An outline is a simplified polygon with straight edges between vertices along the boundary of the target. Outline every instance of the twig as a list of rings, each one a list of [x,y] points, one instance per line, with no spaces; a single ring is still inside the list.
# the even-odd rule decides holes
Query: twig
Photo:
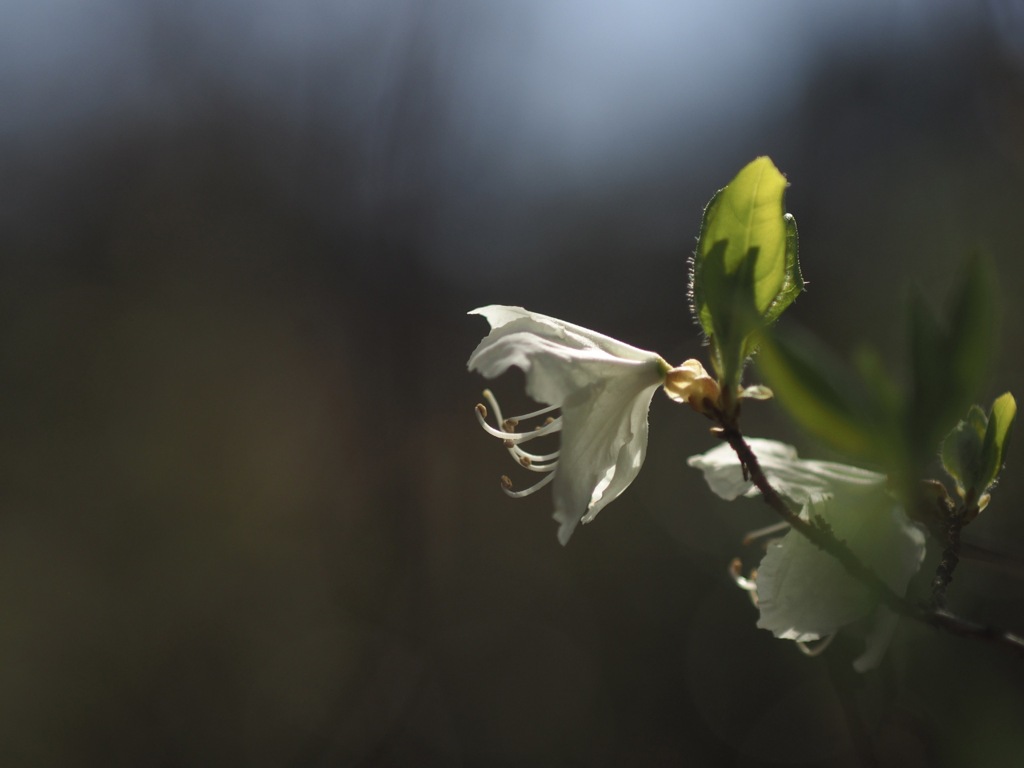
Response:
[[[968,541],[962,538],[960,544],[960,558],[993,570],[1010,577],[1018,579],[1024,579],[1024,556],[994,550],[990,547],[977,542]]]
[[[962,637],[973,638],[993,643],[1020,658],[1024,658],[1024,638],[999,628],[970,621],[942,609],[937,609],[930,611],[922,611],[921,620],[930,625]]]
[[[932,603],[936,610],[946,607],[946,589],[953,579],[953,574],[959,562],[960,557],[961,533],[965,520],[965,516],[961,508],[950,514],[943,532],[945,547],[932,582]]]

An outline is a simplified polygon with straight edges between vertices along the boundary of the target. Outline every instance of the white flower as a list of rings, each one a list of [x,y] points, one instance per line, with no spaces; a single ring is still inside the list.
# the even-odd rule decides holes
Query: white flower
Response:
[[[801,505],[833,496],[837,488],[872,488],[885,484],[885,476],[875,472],[834,462],[799,459],[795,447],[773,440],[756,438],[744,438],[756,457],[770,484],[783,496]],[[702,470],[706,481],[715,494],[730,501],[742,495],[752,497],[759,494],[752,481],[746,477],[734,451],[726,442],[713,449],[688,459],[689,466]]]
[[[911,578],[918,570],[925,555],[925,537],[887,492],[884,475],[837,463],[799,459],[793,447],[769,440],[747,439],[770,483],[781,495],[802,506],[801,515],[804,519],[821,518],[864,564],[898,594],[904,594]],[[875,620],[864,652],[853,664],[858,671],[870,669],[880,661],[896,627],[896,616],[876,603],[865,587],[851,576],[837,560],[794,530],[769,545],[757,571],[754,584],[760,616],[757,626],[772,631],[776,637],[804,642],[831,636],[842,627],[869,616]],[[702,470],[711,489],[724,499],[756,495],[758,491],[744,475],[738,459],[730,447],[724,444],[704,454],[689,458],[689,464]]]
[[[620,495],[636,477],[644,461],[648,436],[647,414],[653,393],[674,369],[655,353],[639,349],[598,333],[517,307],[489,306],[471,311],[486,318],[492,329],[469,358],[468,368],[492,379],[514,366],[525,372],[527,395],[548,406],[527,415],[505,418],[491,392],[484,393],[494,411],[499,429],[487,424],[485,406],[477,406],[478,419],[487,432],[503,440],[513,458],[524,468],[546,474],[540,482],[522,491],[513,491],[510,479],[502,477],[502,487],[512,497],[527,496],[552,481],[559,542],[565,545],[577,524],[590,522],[604,507]],[[522,447],[524,443],[560,431],[560,450],[545,454],[530,453]],[[525,431],[515,431],[519,422],[548,416],[541,425]],[[549,415],[560,408],[560,416]]]

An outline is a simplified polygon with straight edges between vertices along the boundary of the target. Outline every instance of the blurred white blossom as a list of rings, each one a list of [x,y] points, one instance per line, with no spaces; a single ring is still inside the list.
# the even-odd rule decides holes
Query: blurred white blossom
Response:
[[[884,475],[839,463],[799,459],[793,447],[771,440],[749,438],[749,443],[771,485],[783,496],[801,507],[800,516],[806,519],[820,518],[849,549],[897,594],[904,594],[911,578],[918,570],[925,555],[925,538],[887,491]],[[874,621],[864,653],[853,664],[860,672],[875,666],[883,656],[896,625],[896,616],[878,604],[864,585],[849,575],[838,560],[792,529],[769,545],[754,577],[760,627],[772,631],[776,637],[806,642],[830,636],[846,625],[870,616]],[[745,474],[732,447],[725,444],[703,454],[691,457],[687,463],[701,470],[713,492],[727,500],[759,493]]]

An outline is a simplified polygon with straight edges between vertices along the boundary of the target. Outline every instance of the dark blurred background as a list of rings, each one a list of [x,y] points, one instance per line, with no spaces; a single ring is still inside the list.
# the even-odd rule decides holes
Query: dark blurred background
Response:
[[[917,283],[940,306],[967,254],[984,249],[999,267],[1003,329],[986,402],[1008,388],[1024,396],[1019,293],[1024,282],[1024,6],[1018,0],[861,2],[473,2],[469,0],[16,1],[4,5],[0,47],[0,764],[14,766],[365,766],[872,765],[1010,766],[1024,761],[1024,664],[986,645],[903,625],[881,669],[859,677],[849,667],[861,644],[851,631],[815,660],[755,627],[756,611],[725,574],[745,532],[772,520],[756,501],[720,503],[684,459],[713,445],[703,420],[655,395],[648,462],[634,486],[564,548],[557,545],[548,492],[512,502],[498,488],[509,457],[477,428],[472,411],[484,383],[464,368],[486,325],[465,311],[487,303],[512,303],[574,321],[679,361],[702,353],[685,301],[687,265],[705,201],[751,158],[768,153],[789,178],[809,291],[788,313],[845,354],[867,340],[902,377],[906,287]],[[1004,571],[966,561],[950,590],[953,609],[1024,630],[1022,581]],[[1021,559],[1024,450],[1011,449],[1008,475],[969,537]],[[747,432],[796,442],[804,456],[828,457],[769,403],[749,408]],[[520,398],[521,375],[494,385],[502,399]]]

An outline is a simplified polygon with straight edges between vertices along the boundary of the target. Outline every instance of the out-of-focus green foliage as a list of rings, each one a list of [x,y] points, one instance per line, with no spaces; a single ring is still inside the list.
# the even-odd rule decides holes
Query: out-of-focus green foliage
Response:
[[[769,383],[777,400],[786,408],[801,427],[838,450],[852,456],[868,455],[873,440],[870,415],[863,395],[857,392],[851,371],[809,338],[788,335],[771,334],[761,340],[757,362],[760,372]]]
[[[745,166],[730,184],[712,197],[705,210],[697,248],[694,256],[690,290],[693,311],[710,342],[713,367],[724,386],[734,388],[738,385],[744,362],[753,349],[752,338],[760,328],[776,319],[804,288],[798,261],[796,224],[792,217],[784,213],[783,202],[786,180],[768,157],[760,157]]]
[[[910,335],[911,384],[905,391],[897,386],[874,352],[864,347],[856,357],[856,372],[806,338],[791,334],[766,334],[760,342],[759,369],[778,399],[802,427],[844,454],[885,466],[888,471],[909,477],[919,472],[976,395],[988,367],[994,330],[993,279],[987,260],[972,257],[952,303],[947,326],[940,324],[919,295],[911,302]],[[972,410],[942,446],[943,461],[957,482],[982,492],[987,485],[977,485],[1000,465],[1007,426],[986,439],[987,421],[981,409]],[[1012,422],[1009,406],[1003,403],[999,423]],[[982,457],[982,442],[992,439],[991,456]]]
[[[987,372],[995,326],[994,285],[990,266],[985,259],[975,257],[968,262],[966,273],[948,313],[948,323],[944,328],[937,320],[919,293],[911,301],[910,344],[912,384],[906,410],[908,446],[917,461],[932,455],[938,442],[952,427],[977,394]]]

